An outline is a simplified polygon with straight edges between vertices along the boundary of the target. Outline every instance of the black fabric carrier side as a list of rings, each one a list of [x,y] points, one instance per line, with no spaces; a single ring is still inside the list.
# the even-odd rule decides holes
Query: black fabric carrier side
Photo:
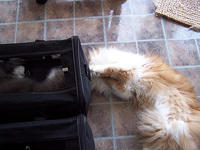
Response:
[[[40,121],[29,122],[17,123],[1,125],[0,128],[0,149],[5,150],[13,150],[11,149],[20,150],[45,150],[43,149],[52,150],[94,150],[94,143],[92,133],[84,115],[79,115],[69,118],[65,119]]]
[[[91,88],[90,87],[90,74],[88,64],[83,51],[78,37],[75,36],[66,40],[46,41],[40,41],[27,43],[11,44],[0,44],[0,60],[7,60],[11,58],[20,58],[26,61],[26,68],[34,77],[43,79],[42,73],[37,77],[38,72],[47,72],[48,67],[54,65],[59,64],[63,69],[67,68],[64,74],[65,76],[65,88],[57,91],[47,92],[26,92],[22,93],[0,94],[0,149],[9,150],[13,149],[20,150],[24,149],[29,150],[41,150],[45,149],[52,150],[94,150],[94,143],[92,133],[86,118],[90,101]],[[60,55],[60,61],[53,61],[49,58],[53,55],[59,55]]]

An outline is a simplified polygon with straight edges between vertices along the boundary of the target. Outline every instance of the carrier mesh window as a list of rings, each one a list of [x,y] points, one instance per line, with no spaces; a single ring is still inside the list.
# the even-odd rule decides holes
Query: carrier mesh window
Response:
[[[27,58],[29,59],[21,58],[12,58],[5,60],[0,60],[0,93],[12,93],[33,92],[45,92],[56,91],[64,89],[66,86],[65,82],[64,73],[69,71],[67,66],[63,67],[61,61],[61,56],[60,54],[56,54],[54,55],[37,57]]]

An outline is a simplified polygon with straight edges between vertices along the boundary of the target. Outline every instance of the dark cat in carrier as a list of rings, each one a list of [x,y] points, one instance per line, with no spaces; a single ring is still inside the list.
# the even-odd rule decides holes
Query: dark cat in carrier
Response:
[[[23,65],[23,60],[17,59],[11,59],[7,61],[0,61],[0,93],[11,93],[30,92],[42,92],[55,91],[64,88],[64,73],[61,68],[51,68],[47,74],[46,73],[46,78],[42,81],[40,82],[25,76],[25,68]]]

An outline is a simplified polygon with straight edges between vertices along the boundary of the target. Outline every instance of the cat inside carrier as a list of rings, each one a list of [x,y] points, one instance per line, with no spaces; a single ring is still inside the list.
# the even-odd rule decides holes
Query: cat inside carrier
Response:
[[[65,40],[49,41],[37,41],[28,43],[8,44],[0,44],[0,127],[0,149],[8,150],[15,149],[20,150],[24,149],[31,150],[40,150],[44,149],[53,150],[95,150],[92,132],[87,122],[87,114],[90,101],[91,88],[90,87],[90,72],[86,58],[82,49],[80,41],[78,37],[75,36]]]

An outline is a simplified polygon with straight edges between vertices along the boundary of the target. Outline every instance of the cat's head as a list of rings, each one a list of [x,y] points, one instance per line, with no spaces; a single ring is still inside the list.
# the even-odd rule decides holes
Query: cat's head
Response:
[[[89,53],[89,66],[91,71],[92,83],[92,89],[97,91],[98,92],[103,94],[108,97],[112,95],[114,95],[120,98],[124,99],[128,99],[132,97],[132,93],[130,89],[129,88],[129,84],[131,84],[130,79],[131,81],[132,72],[129,68],[129,66],[123,66],[123,64],[119,64],[118,61],[118,55],[114,55],[117,53],[122,53],[115,49],[96,49],[98,50],[94,50]],[[125,68],[125,70],[121,69],[119,68]]]

